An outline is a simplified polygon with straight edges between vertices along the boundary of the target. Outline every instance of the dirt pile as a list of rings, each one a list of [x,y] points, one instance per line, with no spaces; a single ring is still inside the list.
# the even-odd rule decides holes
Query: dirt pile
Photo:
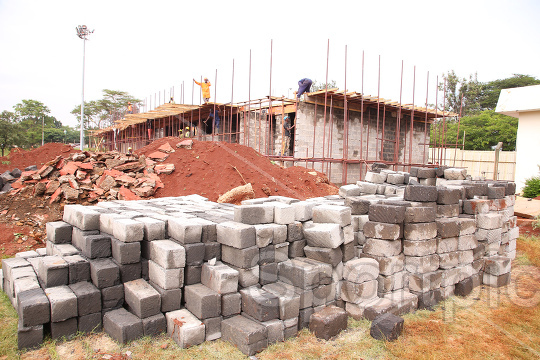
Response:
[[[39,168],[44,164],[49,161],[60,155],[67,158],[71,154],[80,152],[69,145],[60,143],[48,143],[43,146],[29,150],[24,150],[19,148],[15,148],[6,156],[0,157],[0,173],[17,168],[23,171],[27,166],[35,165]]]

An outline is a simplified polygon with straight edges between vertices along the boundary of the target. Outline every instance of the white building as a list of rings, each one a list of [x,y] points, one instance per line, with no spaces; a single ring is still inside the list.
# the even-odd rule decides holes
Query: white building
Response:
[[[515,179],[517,191],[521,191],[524,186],[526,179],[540,174],[539,170],[540,160],[540,85],[533,85],[524,87],[505,89],[501,91],[496,110],[496,112],[511,116],[519,119],[518,125],[516,145],[516,164]]]

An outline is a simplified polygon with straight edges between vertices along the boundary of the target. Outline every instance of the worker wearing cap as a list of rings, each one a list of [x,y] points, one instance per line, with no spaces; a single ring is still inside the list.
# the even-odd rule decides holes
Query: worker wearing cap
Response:
[[[185,128],[184,136],[185,138],[189,138],[190,136],[190,128],[188,127]]]
[[[290,151],[291,131],[295,126],[296,125],[291,125],[290,116],[286,115],[283,120],[283,138],[281,155],[283,156],[285,155],[289,156]]]
[[[132,147],[128,147],[127,155],[132,155],[133,154]]]
[[[204,103],[206,103],[209,101],[210,97],[210,91],[209,86],[210,88],[211,84],[208,79],[209,78],[204,78],[204,81],[201,83],[202,82],[198,82],[194,79],[193,79],[196,84],[200,86],[201,86],[203,97]]]
[[[133,114],[133,108],[131,102],[128,102],[128,106],[127,110],[128,109],[127,113],[129,114]]]

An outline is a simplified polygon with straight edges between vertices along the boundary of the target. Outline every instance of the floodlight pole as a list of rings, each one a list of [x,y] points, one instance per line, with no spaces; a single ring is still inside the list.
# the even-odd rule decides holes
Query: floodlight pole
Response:
[[[80,150],[83,151],[84,147],[84,89],[85,67],[85,43],[89,34],[94,32],[95,30],[89,31],[86,25],[80,25],[76,28],[79,38],[83,39],[83,61],[82,84],[82,95],[81,108],[80,123],[81,121],[80,130]]]

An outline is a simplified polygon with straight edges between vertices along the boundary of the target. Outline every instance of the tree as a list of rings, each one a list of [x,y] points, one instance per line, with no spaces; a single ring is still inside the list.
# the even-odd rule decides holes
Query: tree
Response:
[[[1,156],[3,156],[6,148],[11,148],[17,144],[20,140],[21,133],[20,128],[16,121],[16,117],[14,113],[7,111],[3,111],[0,115],[0,140]]]
[[[469,75],[469,79],[463,78],[459,78],[455,73],[453,69],[446,74],[443,74],[443,80],[439,84],[439,91],[445,92],[444,103],[438,103],[441,110],[444,104],[444,110],[453,112],[457,114],[468,115],[477,113],[481,110],[480,103],[480,99],[484,85],[477,80],[477,74]]]
[[[464,133],[465,135],[465,150],[490,150],[499,142],[503,142],[503,150],[511,151],[515,150],[518,123],[518,119],[501,114],[495,113],[494,110],[485,110],[477,114],[462,117],[459,126],[459,138],[458,145],[462,144]],[[451,119],[446,119],[445,137],[443,139],[442,132],[443,122],[440,118],[431,128],[430,138],[432,143],[443,144],[441,143],[451,144],[455,143],[456,139],[458,124],[457,120]]]
[[[500,79],[488,82],[484,85],[481,98],[480,103],[482,109],[495,109],[499,98],[500,92],[503,89],[527,86],[540,84],[540,79],[536,79],[535,77],[528,75],[517,74],[513,74],[511,78]]]
[[[311,88],[311,92],[319,91],[321,90],[325,90],[326,88],[326,83],[322,82],[319,82],[316,80],[312,82]],[[337,84],[336,80],[331,80],[328,84],[328,89],[337,88]]]
[[[23,147],[27,147],[41,144],[42,138],[42,133],[44,133],[44,128],[55,127],[61,126],[61,123],[54,117],[49,115],[50,111],[49,108],[39,101],[33,100],[22,100],[22,102],[17,104],[14,106],[15,114],[15,121],[24,132],[24,136],[20,136],[16,145]]]

